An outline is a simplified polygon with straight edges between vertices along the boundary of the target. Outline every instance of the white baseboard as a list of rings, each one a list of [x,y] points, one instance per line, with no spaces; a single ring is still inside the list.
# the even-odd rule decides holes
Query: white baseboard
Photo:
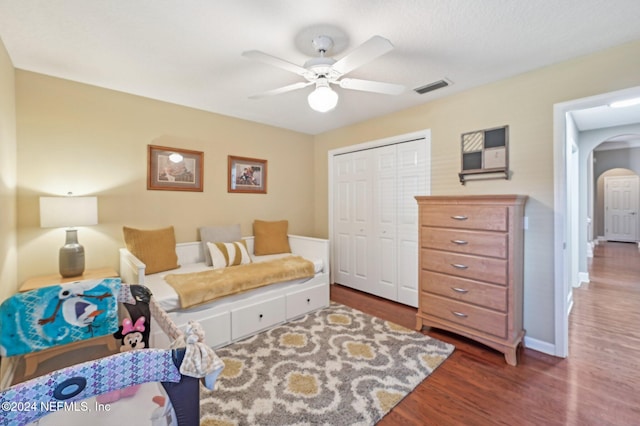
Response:
[[[590,281],[590,277],[588,272],[579,272],[578,277],[579,275],[579,283],[578,287],[583,283],[589,283]]]
[[[568,316],[569,316],[571,312],[574,305],[573,297],[573,293],[571,293],[571,296],[568,301],[568,310],[567,308]]]
[[[524,341],[524,345],[526,348],[535,350],[549,355],[556,356],[555,345],[547,342],[541,341],[540,340],[525,336]]]

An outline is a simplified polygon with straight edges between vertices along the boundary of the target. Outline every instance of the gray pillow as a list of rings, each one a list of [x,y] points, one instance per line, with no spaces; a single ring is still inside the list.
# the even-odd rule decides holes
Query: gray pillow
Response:
[[[220,242],[234,242],[242,240],[240,224],[233,225],[218,226],[206,227],[199,227],[200,239],[202,243],[206,266],[213,266],[211,256],[206,243],[209,242],[213,243]]]

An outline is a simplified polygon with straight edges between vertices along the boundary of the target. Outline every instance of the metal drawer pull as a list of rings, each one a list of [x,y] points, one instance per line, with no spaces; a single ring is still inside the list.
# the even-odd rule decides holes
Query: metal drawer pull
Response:
[[[451,311],[453,315],[454,315],[461,318],[467,318],[468,316],[467,314],[455,311]]]
[[[452,219],[462,221],[466,220],[469,218],[466,216],[460,215],[456,215],[454,216],[450,216]]]
[[[468,242],[464,240],[451,240],[452,243],[459,245],[464,245],[468,244]]]
[[[452,290],[458,293],[464,294],[468,293],[468,290],[463,288],[451,287]]]
[[[462,264],[458,264],[452,263],[451,266],[453,266],[455,268],[459,269],[463,269],[463,270],[468,268],[468,266]]]

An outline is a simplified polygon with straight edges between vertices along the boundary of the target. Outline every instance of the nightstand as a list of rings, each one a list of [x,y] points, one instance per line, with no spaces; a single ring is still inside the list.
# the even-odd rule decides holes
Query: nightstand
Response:
[[[39,288],[75,281],[95,279],[110,278],[116,278],[120,275],[112,268],[100,268],[98,269],[94,269],[86,270],[82,275],[75,277],[63,278],[60,274],[55,274],[35,277],[25,280],[18,291],[23,292]]]
[[[25,363],[25,377],[33,375],[36,371],[39,363],[51,358],[67,352],[83,348],[101,345],[106,345],[111,353],[116,353],[118,350],[116,341],[111,334],[75,342],[68,344],[54,347],[40,351],[27,354],[23,356]],[[64,278],[58,274],[35,277],[25,280],[18,290],[24,292],[39,288],[71,282],[83,280],[110,278],[116,278],[120,275],[112,268],[87,269],[82,275],[76,277]]]

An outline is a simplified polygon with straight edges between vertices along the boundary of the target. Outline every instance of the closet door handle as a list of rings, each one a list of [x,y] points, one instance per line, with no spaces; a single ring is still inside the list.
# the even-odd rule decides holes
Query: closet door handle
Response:
[[[457,269],[459,269],[464,270],[468,268],[468,266],[461,264],[452,263],[451,266]]]
[[[468,244],[468,241],[462,240],[451,240],[452,243],[459,245],[464,245]]]
[[[451,287],[452,290],[458,293],[463,294],[467,294],[468,292],[468,290],[463,288]]]
[[[461,318],[467,318],[468,316],[467,314],[455,311],[451,311],[453,315],[454,315]]]
[[[468,217],[463,215],[457,215],[453,216],[450,216],[452,219],[460,221],[463,221],[468,219]]]

